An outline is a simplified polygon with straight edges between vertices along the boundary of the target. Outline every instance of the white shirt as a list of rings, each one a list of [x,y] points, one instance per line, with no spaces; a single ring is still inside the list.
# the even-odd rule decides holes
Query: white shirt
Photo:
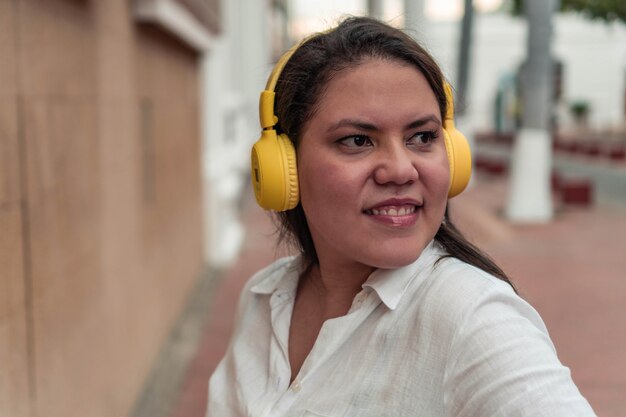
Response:
[[[414,263],[396,270],[377,270],[371,274],[346,315],[325,322],[313,347],[293,383],[289,384],[291,372],[288,360],[288,334],[301,263],[299,257],[283,258],[253,276],[242,293],[233,337],[229,349],[210,380],[207,417],[320,417],[487,416],[595,416],[594,412],[573,383],[569,370],[560,363],[542,320],[534,309],[514,293],[509,284],[451,257],[435,264],[443,252],[432,242]]]

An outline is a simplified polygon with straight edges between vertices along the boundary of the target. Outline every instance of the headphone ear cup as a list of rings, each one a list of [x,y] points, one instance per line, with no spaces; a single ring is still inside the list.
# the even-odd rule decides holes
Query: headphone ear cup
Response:
[[[471,154],[469,144],[465,136],[454,127],[449,129],[444,129],[444,140],[450,168],[450,184],[448,198],[454,197],[462,192],[468,184],[471,176],[471,169],[472,165],[471,158]]]
[[[264,130],[260,139],[253,145],[251,156],[251,177],[257,203],[266,210],[285,211],[293,208],[298,204],[299,196],[296,157],[295,149],[290,139],[285,134],[277,135],[275,130]]]
[[[278,137],[278,141],[282,148],[282,156],[285,173],[285,210],[287,210],[295,208],[299,201],[299,187],[297,170],[296,153],[293,143],[286,134],[280,134]]]

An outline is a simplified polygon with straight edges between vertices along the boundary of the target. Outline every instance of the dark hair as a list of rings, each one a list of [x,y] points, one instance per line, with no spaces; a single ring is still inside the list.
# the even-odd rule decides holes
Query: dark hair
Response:
[[[442,116],[446,114],[446,98],[443,85],[444,77],[438,65],[426,50],[408,35],[400,30],[368,17],[351,17],[344,20],[333,30],[315,35],[299,46],[286,64],[276,84],[275,112],[278,117],[277,132],[287,134],[297,149],[301,135],[310,120],[318,109],[319,100],[331,78],[346,69],[354,68],[367,59],[375,58],[406,63],[419,69],[426,79],[434,93]],[[454,257],[479,268],[509,283],[508,277],[493,261],[468,241],[452,223],[446,210],[444,221],[435,236],[435,240],[449,254],[441,258]],[[298,248],[304,257],[305,267],[309,268],[318,263],[318,258],[302,206],[298,204],[294,209],[276,213],[276,221],[279,233],[279,242],[289,242]]]

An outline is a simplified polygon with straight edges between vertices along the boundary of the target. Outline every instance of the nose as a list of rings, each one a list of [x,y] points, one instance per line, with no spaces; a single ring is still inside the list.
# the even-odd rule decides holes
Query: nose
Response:
[[[387,147],[377,151],[377,156],[376,167],[374,171],[374,178],[375,182],[381,185],[401,185],[410,184],[418,180],[419,176],[415,160],[415,156],[413,152],[407,148],[404,144]]]

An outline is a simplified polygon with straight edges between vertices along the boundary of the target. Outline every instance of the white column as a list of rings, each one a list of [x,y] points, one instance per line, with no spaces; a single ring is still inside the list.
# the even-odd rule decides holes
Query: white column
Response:
[[[243,228],[240,222],[237,208],[238,196],[241,191],[241,176],[233,166],[226,136],[226,122],[227,109],[224,104],[228,102],[230,93],[222,81],[227,78],[227,40],[222,38],[215,42],[212,52],[204,57],[202,64],[203,72],[203,146],[203,189],[205,261],[215,267],[225,266],[236,257],[243,239]]]
[[[235,90],[242,95],[246,103],[249,121],[256,132],[258,124],[258,98],[261,90],[265,84],[267,67],[270,60],[270,44],[268,22],[270,2],[262,1],[239,0],[240,6],[236,14],[237,20],[232,30],[237,32],[238,41],[233,52],[238,58],[233,64],[233,73],[236,77],[234,86]]]
[[[529,128],[522,128],[517,134],[512,157],[510,193],[506,210],[506,215],[509,220],[519,223],[542,223],[551,220],[553,213],[550,182],[552,153],[550,133],[546,130]]]
[[[556,9],[557,0],[526,0],[525,6],[528,22],[527,59],[522,74],[523,121],[521,130],[516,137],[512,158],[511,187],[505,215],[512,221],[522,223],[541,223],[551,220],[553,213],[551,190],[552,149],[549,121],[553,103],[552,60],[551,48],[552,40],[552,16]]]
[[[203,179],[205,223],[205,260],[214,267],[226,266],[235,259],[243,241],[244,229],[240,219],[239,202],[248,177],[250,144],[258,137],[258,116],[257,112],[258,94],[262,88],[269,57],[265,31],[267,23],[267,3],[247,0],[222,0],[223,20],[224,24],[221,36],[213,45],[211,52],[203,61]]]

